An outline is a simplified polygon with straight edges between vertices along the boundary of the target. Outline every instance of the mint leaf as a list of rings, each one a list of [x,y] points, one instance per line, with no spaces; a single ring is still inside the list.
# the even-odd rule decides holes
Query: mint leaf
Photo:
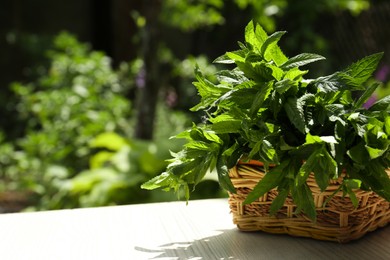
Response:
[[[371,111],[385,111],[389,112],[390,110],[390,95],[389,95],[375,102],[369,109]]]
[[[222,155],[226,160],[226,165],[228,168],[229,169],[233,168],[237,164],[239,160],[242,156],[243,152],[243,146],[237,142],[235,142],[232,146],[226,149],[222,154]]]
[[[363,165],[369,156],[368,152],[366,151],[364,142],[361,142],[351,148],[347,151],[347,155],[355,162]]]
[[[281,65],[280,68],[284,70],[287,70],[298,67],[303,66],[316,61],[323,60],[326,58],[322,56],[317,54],[307,53],[302,53],[291,58]]]
[[[228,71],[230,70],[223,70],[216,73],[217,78],[220,82],[224,82],[230,84],[238,85],[244,83],[248,81],[249,80],[245,77],[243,72],[236,70]]]
[[[282,189],[284,190],[279,191],[278,194],[273,200],[270,207],[270,211],[269,211],[271,216],[276,214],[278,210],[282,208],[287,197],[289,193],[290,192],[286,189]]]
[[[258,25],[257,25],[253,21],[249,22],[245,29],[245,41],[249,46],[255,49],[259,52],[263,43],[266,39],[268,36],[266,32]]]
[[[324,142],[321,138],[320,136],[314,136],[309,133],[306,136],[306,140],[305,144],[316,144],[316,143],[320,144]]]
[[[297,189],[293,189],[292,196],[294,201],[297,206],[296,213],[298,213],[302,210],[311,220],[315,221],[316,219],[316,211],[313,197],[312,193],[310,189],[306,183],[305,183]]]
[[[316,143],[318,145],[311,146],[313,151],[307,160],[303,164],[300,169],[295,179],[295,186],[297,189],[304,184],[305,184],[310,174],[313,173],[317,183],[321,190],[324,191],[328,187],[330,179],[337,175],[338,168],[336,162],[329,153],[324,145],[320,144],[324,142],[320,138],[316,136],[306,137],[310,144]]]
[[[308,73],[308,70],[303,71],[297,68],[291,68],[293,69],[289,69],[285,74],[284,78],[287,79],[294,80],[292,81],[297,81],[301,82],[303,80],[303,76]]]
[[[264,84],[256,94],[254,98],[252,98],[253,100],[253,102],[249,112],[251,116],[255,116],[255,115],[259,110],[262,106],[264,102],[270,94],[273,88],[272,84]]]
[[[233,185],[229,176],[229,171],[227,165],[227,161],[221,156],[219,156],[216,167],[218,176],[219,183],[222,188],[230,192],[235,193],[236,193],[235,187]]]
[[[334,122],[337,121],[345,125],[345,121],[343,117],[347,112],[345,109],[345,106],[341,104],[328,104],[330,105],[325,105],[325,107],[326,113],[330,121]]]
[[[274,33],[267,38],[262,45],[260,51],[260,53],[263,57],[265,54],[265,53],[272,43],[273,44],[277,43],[280,39],[286,32],[287,31],[279,31]]]
[[[363,183],[359,180],[355,179],[345,179],[343,182],[348,188],[352,190],[353,189],[359,189],[361,187],[361,183]]]
[[[201,109],[205,109],[209,107],[214,105],[216,99],[221,96],[225,93],[231,90],[229,88],[222,86],[218,86],[214,84],[205,78],[203,76],[198,67],[195,70],[195,76],[197,80],[198,81],[193,83],[201,97],[201,99],[200,103],[192,108],[190,109],[193,111],[197,111]]]
[[[368,80],[372,75],[372,74],[376,69],[379,63],[379,62],[383,55],[383,53],[378,53],[371,55],[364,58],[351,65],[346,69],[343,71],[352,77],[357,84],[362,84]]]
[[[319,151],[314,151],[309,157],[306,162],[305,161],[299,170],[297,175],[295,179],[295,188],[297,189],[301,189],[302,187],[306,182],[310,174],[313,170],[318,162],[317,160],[319,156]]]
[[[373,160],[366,164],[365,168],[360,170],[356,170],[355,174],[361,179],[363,183],[368,185],[373,191],[384,198],[388,201],[390,201],[390,179],[385,169],[378,160]]]
[[[284,162],[277,166],[273,168],[268,172],[267,172],[262,180],[260,180],[254,188],[248,195],[244,202],[244,204],[250,204],[270,190],[276,187],[284,177],[287,173],[288,172],[284,170],[287,166],[289,162],[288,161],[284,161]]]
[[[385,131],[388,136],[390,136],[390,115],[385,115],[385,126],[384,124]]]
[[[306,126],[304,114],[303,104],[295,97],[289,97],[284,105],[284,108],[290,121],[300,132],[305,134],[306,132]]]
[[[234,118],[229,115],[228,115],[222,114],[224,115],[219,115],[218,117],[209,119],[212,124],[210,128],[216,133],[218,134],[229,133],[239,133],[241,129],[241,120],[237,119]]]
[[[280,81],[277,81],[274,86],[276,91],[280,94],[282,94],[289,90],[291,88],[296,86],[296,83],[290,79],[287,78]]]
[[[255,157],[255,156],[259,154],[261,148],[262,142],[263,141],[258,141],[258,142],[254,144],[248,156],[250,160],[251,159]],[[260,139],[262,138],[258,138],[256,139]]]
[[[338,73],[336,73],[331,75],[317,78],[314,82],[314,84],[321,92],[328,93],[336,92],[341,90],[343,86],[341,82],[339,76],[338,78]]]
[[[234,62],[236,61],[231,58],[226,54],[225,54],[223,55],[222,55],[214,60],[213,63],[227,64],[231,64],[236,63]]]
[[[178,184],[177,179],[177,177],[173,175],[166,172],[165,172],[158,176],[157,176],[150,180],[142,184],[141,187],[143,189],[151,190],[163,187],[174,187]]]
[[[370,159],[374,159],[380,157],[384,154],[389,150],[390,142],[390,140],[387,134],[385,133],[384,124],[383,122],[379,120],[371,117],[366,125],[366,131],[364,134],[364,140],[366,144],[365,147],[370,156]]]
[[[252,21],[245,27],[245,40],[247,44],[249,49],[253,50],[260,54],[262,53],[266,61],[274,61],[278,66],[283,63],[286,62],[287,58],[276,44],[276,41],[279,35],[277,34],[265,44],[269,46],[264,47],[264,52],[261,51],[263,46],[268,38],[268,36],[264,29],[258,24],[255,25]]]
[[[193,180],[194,187],[202,180],[207,173],[207,172],[212,171],[216,168],[217,162],[217,152],[215,153],[208,153],[202,158],[202,162],[197,165],[191,172],[194,176],[194,182]],[[227,170],[226,163],[225,165],[225,166]]]
[[[236,63],[239,69],[242,70],[247,78],[255,80],[257,82],[265,82],[269,81],[273,79],[273,73],[272,69],[263,62],[249,63],[241,62],[237,61]]]
[[[185,147],[188,149],[196,150],[205,151],[209,150],[209,144],[208,144],[204,142],[199,142],[200,141],[196,142],[192,142],[185,144]]]
[[[263,141],[261,144],[261,149],[260,149],[262,157],[262,158],[266,159],[263,161],[274,164],[279,164],[279,160],[277,152],[275,148],[272,144],[272,143],[267,140],[263,140]]]
[[[200,157],[204,155],[204,152],[190,156],[197,156],[197,158],[190,160],[180,160],[183,158],[179,158],[179,160],[180,161],[174,161],[176,162],[170,164],[167,168],[168,172],[176,176],[182,176],[189,175],[201,162],[202,164],[202,158]],[[188,154],[189,153],[185,154],[188,155]]]
[[[242,109],[250,109],[251,105],[252,107],[253,99],[252,101],[253,96],[255,96],[257,92],[257,90],[252,88],[249,88],[245,89],[240,89],[238,90],[233,92],[227,101],[232,103],[229,104],[235,104],[240,107],[238,110],[241,112],[243,112]],[[245,113],[247,112],[243,113],[242,114],[243,115],[247,114]],[[234,110],[234,108],[230,108],[233,110]]]
[[[249,51],[245,57],[245,63],[252,63],[261,62],[263,60],[262,56],[257,53],[253,51]]]
[[[337,176],[338,168],[338,167],[337,163],[325,148],[323,147],[322,151],[318,157],[318,161],[316,165],[314,166],[313,171],[315,179],[317,183],[321,190],[321,191],[325,191],[329,184],[330,179],[331,179],[335,176]]]
[[[239,62],[245,62],[246,60],[247,51],[245,50],[237,50],[239,51],[228,52],[227,51],[226,56],[236,63]]]
[[[365,145],[365,147],[370,157],[370,159],[374,159],[379,157],[386,153],[388,149],[388,145],[385,149],[380,149],[371,147],[367,145]]]

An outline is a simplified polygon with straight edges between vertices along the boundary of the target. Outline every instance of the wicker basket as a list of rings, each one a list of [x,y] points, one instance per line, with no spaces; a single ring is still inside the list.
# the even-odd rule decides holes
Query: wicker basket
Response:
[[[331,194],[338,188],[340,183],[337,181],[333,181],[325,192],[321,192],[315,181],[313,176],[309,177],[308,184],[314,195],[314,200],[317,210],[317,220],[315,224],[303,214],[293,214],[296,207],[289,196],[284,205],[275,216],[269,216],[269,208],[273,200],[277,194],[277,190],[272,190],[256,201],[247,205],[242,204],[248,194],[265,174],[259,166],[252,165],[239,164],[230,170],[229,174],[233,184],[237,190],[237,194],[229,194],[229,202],[233,217],[233,221],[241,231],[262,231],[277,234],[288,234],[293,236],[308,237],[320,240],[335,241],[343,243],[360,238],[366,233],[387,225],[390,220],[390,203],[373,192],[369,192],[360,190],[356,191],[356,196],[360,204],[355,208],[348,197],[343,197],[341,192],[337,194],[323,207],[324,203]]]

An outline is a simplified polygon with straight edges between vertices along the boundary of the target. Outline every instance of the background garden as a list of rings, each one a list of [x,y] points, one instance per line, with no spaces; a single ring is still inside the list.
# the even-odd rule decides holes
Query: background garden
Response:
[[[33,0],[8,0],[0,2],[0,89],[0,213],[23,210],[43,210],[176,200],[171,194],[160,191],[145,191],[140,188],[141,183],[163,172],[172,151],[178,150],[183,143],[168,138],[202,119],[202,114],[187,111],[199,101],[193,86],[193,71],[196,63],[211,81],[216,67],[211,61],[225,52],[237,48],[237,39],[243,39],[243,27],[252,19],[259,21],[267,31],[285,30],[289,33],[279,43],[290,57],[302,52],[313,52],[327,57],[326,67],[320,62],[310,67],[312,76],[338,70],[367,55],[382,51],[386,52],[375,77],[385,83],[375,95],[382,96],[389,93],[390,53],[390,2],[383,0],[273,0],[137,0],[63,1]],[[192,199],[226,196],[211,178],[198,186]]]

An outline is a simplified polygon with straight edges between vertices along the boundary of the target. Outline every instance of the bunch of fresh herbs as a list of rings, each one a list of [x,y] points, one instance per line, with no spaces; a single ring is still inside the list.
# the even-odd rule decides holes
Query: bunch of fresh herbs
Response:
[[[332,74],[314,79],[303,79],[308,70],[301,70],[300,67],[325,58],[317,54],[303,53],[288,59],[278,46],[278,42],[285,32],[276,32],[269,36],[260,25],[250,22],[245,29],[245,43],[239,43],[240,50],[228,52],[214,61],[217,63],[232,64],[234,69],[217,71],[218,85],[208,81],[197,68],[195,72],[196,80],[195,85],[201,97],[199,104],[192,108],[193,111],[204,110],[208,116],[204,124],[195,125],[190,129],[176,136],[188,141],[180,152],[174,153],[166,172],[145,183],[142,187],[146,189],[161,188],[178,192],[184,189],[186,199],[189,199],[190,191],[203,179],[207,172],[217,170],[220,185],[229,192],[236,192],[228,176],[229,169],[236,165],[239,160],[257,160],[264,163],[266,175],[246,198],[245,203],[250,203],[270,190],[276,188],[279,194],[271,205],[271,213],[275,213],[283,204],[288,195],[292,196],[298,211],[302,211],[313,220],[316,214],[312,193],[306,182],[311,172],[321,190],[325,190],[332,179],[343,178],[339,191],[349,196],[356,207],[358,202],[354,190],[358,188],[372,190],[390,202],[390,180],[386,170],[390,165],[390,96],[385,97],[366,109],[362,106],[380,84],[377,82],[367,85],[383,54],[379,53],[363,58],[345,69]]]

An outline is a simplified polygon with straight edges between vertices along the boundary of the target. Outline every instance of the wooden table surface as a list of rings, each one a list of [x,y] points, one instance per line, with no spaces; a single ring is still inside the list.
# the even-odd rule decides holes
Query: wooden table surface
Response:
[[[173,202],[81,209],[26,213],[6,214],[0,215],[0,259],[9,260],[25,259],[54,260],[65,259],[69,260],[78,259],[125,259],[129,260],[148,259],[259,259],[295,259],[299,260],[314,259],[390,259],[390,228],[386,227],[371,233],[359,240],[347,244],[319,241],[310,239],[268,234],[260,232],[241,232],[232,224],[227,199],[191,200],[187,206],[184,202]]]

